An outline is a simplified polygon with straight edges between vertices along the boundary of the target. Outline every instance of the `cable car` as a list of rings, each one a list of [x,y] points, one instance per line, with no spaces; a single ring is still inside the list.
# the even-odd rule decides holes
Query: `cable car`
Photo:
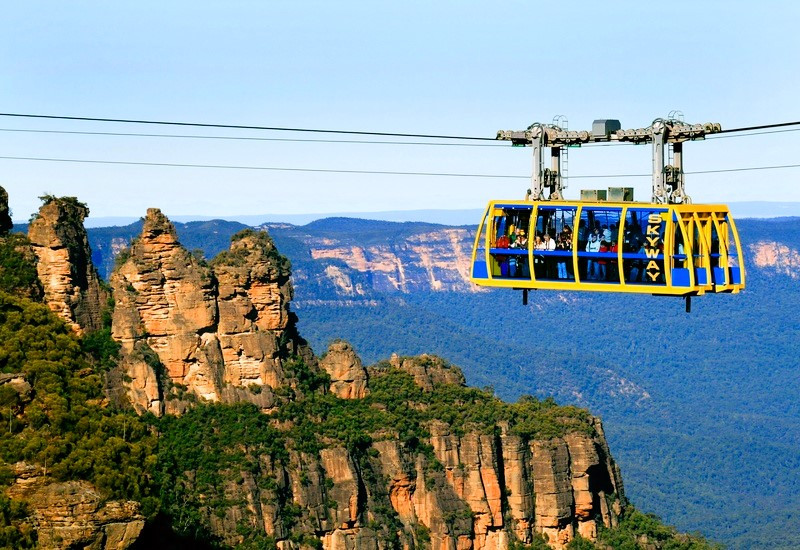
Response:
[[[734,221],[726,205],[696,205],[685,195],[682,166],[682,143],[719,130],[719,125],[686,125],[679,121],[657,119],[648,129],[621,130],[617,120],[594,121],[593,132],[569,132],[555,126],[534,125],[524,132],[499,132],[498,137],[534,147],[534,177],[525,200],[493,200],[489,204],[480,223],[472,254],[471,281],[481,286],[522,289],[525,304],[528,289],[593,291],[649,294],[685,297],[688,313],[691,297],[711,293],[739,293],[745,286],[745,272],[741,245]],[[565,200],[562,195],[561,148],[574,142],[615,141],[652,142],[654,151],[653,197],[650,203],[632,201],[633,188],[583,191],[581,200]],[[540,162],[543,147],[551,147],[552,169],[544,169]],[[672,165],[665,165],[663,158],[665,143]],[[549,197],[543,198],[549,187]]]

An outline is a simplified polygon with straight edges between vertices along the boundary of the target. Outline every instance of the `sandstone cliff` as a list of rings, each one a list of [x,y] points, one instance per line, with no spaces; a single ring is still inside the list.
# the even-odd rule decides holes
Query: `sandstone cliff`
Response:
[[[39,277],[44,289],[45,300],[49,307],[77,332],[99,330],[102,326],[102,309],[106,304],[107,296],[91,261],[91,252],[83,222],[89,211],[86,206],[73,197],[45,197],[45,201],[34,220],[29,225],[28,236],[38,259],[37,266]]]
[[[295,353],[311,358],[311,352],[297,335],[289,305],[292,293],[287,260],[279,255],[266,233],[244,232],[235,238],[229,251],[220,255],[211,266],[191,254],[178,242],[174,227],[158,209],[149,209],[140,236],[131,245],[129,253],[110,279],[116,302],[112,324],[113,337],[122,344],[121,368],[127,381],[128,399],[138,411],[180,412],[193,397],[215,402],[251,401],[266,411],[275,406],[274,390],[287,382],[282,368],[283,359]]]
[[[8,203],[8,195],[4,188],[0,186],[0,236],[5,236],[14,225],[10,216],[10,211]]]
[[[321,415],[319,421],[277,414],[286,432],[285,454],[269,456],[244,446],[238,456],[253,456],[248,466],[214,470],[223,481],[216,488],[203,486],[197,505],[213,533],[232,546],[266,535],[281,548],[305,547],[311,534],[328,550],[410,548],[502,550],[513,541],[528,543],[542,535],[552,548],[563,549],[577,534],[594,541],[599,526],[615,527],[625,498],[618,468],[611,457],[598,419],[563,408],[541,409],[539,404],[505,404],[485,392],[464,387],[462,372],[436,357],[398,358],[366,369],[361,367],[352,349],[344,343],[334,343],[320,363],[331,371],[348,374],[330,382],[338,394],[349,396],[349,406],[328,396],[305,409]],[[367,438],[343,445],[341,433],[358,424],[370,431],[369,416],[378,419]],[[219,500],[229,503],[223,515],[215,515],[203,503]],[[337,418],[326,421],[326,404],[336,410]],[[313,427],[313,433],[304,443],[302,433]],[[206,476],[202,471],[192,470],[192,477]]]
[[[349,433],[350,427],[340,427],[327,437],[324,427],[305,417],[286,417],[285,399],[296,394],[292,390],[331,392],[318,405],[308,404],[309,410],[324,411],[333,396],[383,410],[393,407],[371,392],[372,380],[387,380],[387,373],[400,372],[429,397],[446,388],[465,388],[463,373],[434,357],[394,358],[383,366],[365,368],[349,344],[335,342],[318,363],[297,334],[289,305],[292,295],[288,264],[264,232],[244,231],[233,238],[231,248],[207,264],[180,245],[173,226],[161,212],[154,208],[147,212],[142,232],[110,279],[116,301],[112,335],[122,344],[121,365],[129,399],[138,412],[185,413],[193,400],[230,403],[249,400],[266,412],[275,412],[287,431],[287,456],[280,460],[262,456],[247,470],[228,472],[224,479],[239,480],[206,487],[202,494],[219,490],[217,498],[229,503],[221,517],[203,505],[209,530],[230,545],[244,542],[242,529],[275,539],[285,548],[295,548],[305,535],[317,537],[330,550],[350,548],[390,548],[396,539],[406,547],[501,549],[512,539],[528,542],[538,534],[546,535],[554,548],[561,548],[578,533],[593,539],[597,529],[596,517],[609,527],[615,522],[623,492],[619,474],[608,451],[599,421],[591,419],[557,429],[559,436],[540,439],[520,435],[513,421],[477,422],[456,427],[445,419],[426,416],[416,428],[425,441],[405,440],[388,416],[361,436],[372,442],[368,446],[345,447],[335,434]],[[310,384],[326,372],[327,381],[316,391]],[[424,397],[421,402],[402,405],[432,410]],[[313,439],[301,445],[296,441],[317,431]],[[335,412],[345,422],[348,408]],[[305,410],[301,401],[291,410]],[[304,365],[305,375],[293,361]],[[451,407],[445,401],[435,407]]]
[[[303,252],[293,255],[295,284],[299,287],[308,286],[315,288],[311,293],[308,288],[303,293],[320,296],[327,300],[350,300],[362,303],[381,294],[409,293],[423,291],[483,292],[469,282],[470,264],[474,234],[473,228],[450,227],[419,223],[404,224],[348,219],[326,219],[301,227],[282,224],[265,224],[265,228],[281,237],[282,242],[302,247]]]
[[[792,247],[786,244],[774,241],[761,240],[750,245],[749,250],[753,265],[759,268],[775,273],[785,275],[793,279],[800,277],[800,252],[796,247]]]
[[[31,510],[30,520],[37,534],[38,547],[48,549],[90,548],[101,550],[124,550],[134,543],[145,525],[145,518],[139,513],[139,503],[132,501],[107,501],[89,482],[81,481],[51,482],[40,468],[24,463],[16,463],[14,467],[15,481],[7,491],[8,497],[25,501]]]

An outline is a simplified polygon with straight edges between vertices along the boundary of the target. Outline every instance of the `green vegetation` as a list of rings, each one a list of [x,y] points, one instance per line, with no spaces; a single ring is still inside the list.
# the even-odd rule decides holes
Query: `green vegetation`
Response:
[[[36,269],[31,257],[32,251],[25,253],[25,248],[30,246],[30,241],[23,235],[14,233],[4,237],[0,237],[0,289],[8,293],[20,296],[36,297],[41,295],[41,290]]]
[[[231,242],[234,246],[232,250],[222,250],[211,262],[212,266],[226,265],[235,266],[243,266],[252,254],[262,255],[273,262],[280,276],[288,277],[291,273],[291,264],[288,258],[279,253],[269,235],[264,231],[257,231],[248,228],[240,231],[231,236]],[[237,242],[247,238],[252,244],[245,246],[235,246]]]
[[[617,529],[601,529],[598,535],[598,541],[597,546],[585,540],[576,543],[569,548],[581,549],[602,548],[606,546],[620,550],[638,550],[651,545],[660,550],[709,550],[722,549],[721,545],[710,543],[701,536],[681,534],[677,532],[675,528],[665,525],[657,516],[640,512],[631,505],[628,505]]]
[[[144,500],[150,495],[150,483],[147,471],[155,459],[155,440],[141,420],[131,413],[111,410],[105,406],[100,373],[90,366],[78,340],[64,324],[46,306],[0,292],[0,372],[20,374],[30,387],[30,392],[19,391],[8,384],[0,385],[0,419],[4,428],[0,433],[0,459],[8,465],[22,460],[40,465],[49,476],[56,480],[83,479],[90,481],[108,497]],[[101,354],[108,352],[109,344],[97,345],[101,352],[93,359],[101,365],[110,360]]]
[[[277,501],[286,501],[286,495],[279,491],[272,468],[273,463],[283,464],[288,458],[284,435],[270,424],[270,418],[251,404],[227,405],[198,405],[179,417],[167,416],[160,419],[149,418],[159,435],[159,449],[155,478],[160,490],[160,513],[169,523],[177,534],[183,537],[222,544],[208,532],[208,514],[223,513],[230,505],[245,504],[229,501],[225,491],[226,483],[242,483],[243,475],[259,481],[262,492],[271,493]]]
[[[31,523],[28,520],[29,511],[24,503],[8,498],[4,494],[0,494],[0,549],[19,550],[31,548],[35,548],[36,544],[36,534]]]

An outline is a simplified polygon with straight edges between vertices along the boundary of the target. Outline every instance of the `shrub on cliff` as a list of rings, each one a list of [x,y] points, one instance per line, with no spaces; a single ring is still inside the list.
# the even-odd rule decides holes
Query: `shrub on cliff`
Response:
[[[245,229],[234,234],[231,238],[231,249],[222,251],[210,262],[212,266],[224,265],[235,266],[245,266],[250,256],[256,253],[268,259],[274,264],[280,276],[288,277],[291,273],[291,263],[288,258],[280,253],[275,246],[273,241],[266,231],[256,231],[252,229]],[[246,239],[247,243],[243,245],[236,244]]]
[[[82,479],[92,482],[106,497],[145,500],[150,494],[150,471],[155,459],[155,440],[142,420],[132,413],[115,411],[106,406],[100,374],[90,366],[77,338],[46,306],[0,292],[0,372],[20,374],[31,388],[27,391],[20,391],[7,385],[0,387],[0,420],[4,428],[0,433],[0,460],[8,465],[22,460],[40,466],[46,475],[56,480]]]
[[[33,298],[39,298],[42,293],[37,271],[31,253],[26,255],[25,250],[31,246],[27,238],[21,234],[15,233],[4,237],[0,237],[0,292]]]

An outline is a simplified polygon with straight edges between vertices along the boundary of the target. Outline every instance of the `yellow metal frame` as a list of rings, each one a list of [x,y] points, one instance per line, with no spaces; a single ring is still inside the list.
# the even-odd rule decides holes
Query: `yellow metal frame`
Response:
[[[560,201],[537,202],[513,200],[497,200],[490,202],[478,227],[471,259],[474,268],[482,232],[485,228],[483,248],[487,277],[475,278],[471,268],[470,280],[475,284],[499,288],[587,291],[686,296],[718,292],[739,292],[745,287],[745,273],[741,245],[734,221],[726,205],[685,205],[621,202]],[[535,241],[536,222],[540,206],[575,208],[575,220],[580,220],[585,207],[621,209],[621,215],[616,242],[622,243],[628,211],[632,208],[667,210],[662,216],[666,222],[663,238],[664,285],[628,284],[624,276],[623,246],[618,246],[617,257],[619,282],[599,283],[580,280],[579,261],[576,238],[573,238],[572,263],[575,280],[536,280],[533,245]],[[527,256],[530,278],[508,278],[495,276],[495,260],[490,252],[497,230],[498,205],[530,208],[531,213],[527,229],[528,241]],[[689,271],[689,286],[674,286],[672,276],[675,268],[675,228],[680,230],[685,255],[684,266]],[[724,283],[714,284],[711,251],[712,227],[716,229],[720,249],[719,265],[726,266]],[[729,229],[736,248],[741,282],[735,285],[731,279]],[[706,272],[706,284],[697,284],[696,268]],[[577,237],[577,221],[573,234]],[[696,228],[698,240],[693,239]]]

